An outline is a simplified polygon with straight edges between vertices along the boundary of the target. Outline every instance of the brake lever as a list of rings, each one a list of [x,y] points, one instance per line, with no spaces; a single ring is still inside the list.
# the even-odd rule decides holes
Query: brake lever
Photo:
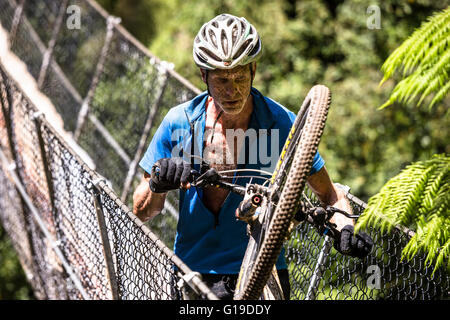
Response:
[[[191,170],[191,174],[198,175],[196,179],[194,180],[193,181],[192,185],[198,187],[202,187],[207,184],[209,183],[213,183],[219,181],[221,177],[219,173],[213,168],[209,168],[207,171],[202,174],[200,174],[195,170]]]
[[[336,229],[337,225],[330,222],[331,217],[337,212],[345,214],[347,216],[352,216],[345,212],[335,207],[327,206],[326,208],[320,207],[313,207],[308,210],[305,217],[308,222],[316,228],[317,232],[321,235],[327,235],[333,237],[331,238],[336,238],[339,233],[340,232]]]
[[[196,181],[197,183],[199,176],[200,178],[200,173],[196,170],[195,169],[191,169],[189,179],[192,182],[190,182],[192,186],[196,186]]]
[[[348,213],[347,212],[332,206],[330,206],[328,205],[325,210],[328,212],[332,213],[330,217],[330,219],[332,215],[336,213],[338,213],[342,214],[347,217],[351,219],[355,219],[359,218],[359,215],[352,215]]]
[[[337,225],[330,222],[331,217],[336,213],[340,213],[349,218],[354,219],[360,217],[357,215],[352,215],[340,209],[330,206],[325,207],[327,208],[319,207],[311,208],[307,214],[307,221],[316,227],[318,233],[324,235],[328,235],[335,239],[340,232],[336,229]]]

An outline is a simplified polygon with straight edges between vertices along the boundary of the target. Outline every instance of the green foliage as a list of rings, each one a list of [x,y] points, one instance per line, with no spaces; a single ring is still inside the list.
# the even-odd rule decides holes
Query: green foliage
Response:
[[[158,31],[157,16],[161,9],[161,1],[157,0],[96,0],[100,5],[111,14],[115,16],[121,17],[121,24],[137,38],[141,41],[145,43],[152,39]]]
[[[0,300],[13,300],[11,299],[29,300],[34,298],[30,285],[27,281],[22,268],[15,252],[12,246],[8,236],[0,223],[0,296]]]
[[[444,265],[450,272],[450,181],[449,172],[450,158],[444,154],[433,156],[430,160],[416,162],[410,165],[399,174],[387,182],[376,195],[370,198],[367,209],[358,222],[357,229],[378,225],[384,230],[389,230],[398,225],[407,225],[417,231],[402,252],[403,258],[410,259],[420,252],[426,253],[426,263],[435,265],[435,270]],[[418,107],[431,93],[435,93],[434,97],[429,104],[429,109],[445,99],[449,90],[450,52],[447,44],[450,37],[450,8],[432,16],[390,55],[381,68],[384,73],[382,83],[394,75],[395,70],[403,70],[402,79],[395,87],[389,99],[379,109],[385,108],[397,101],[407,104],[412,103],[420,93],[421,96],[417,103]],[[448,137],[448,123],[444,129],[444,134]],[[445,123],[448,119],[447,114],[441,120]],[[440,112],[445,112],[443,107]]]
[[[402,252],[404,258],[410,259],[420,251],[426,253],[426,263],[435,265],[435,270],[445,264],[450,272],[450,262],[449,258],[450,248],[450,157],[446,155],[436,155],[432,159],[416,162],[408,166],[400,173],[385,184],[377,194],[370,198],[367,209],[357,223],[357,230],[370,226],[378,225],[382,231],[389,231],[397,225],[411,226],[417,231]]]
[[[450,30],[450,7],[445,10],[435,14],[409,37],[405,42],[392,53],[382,66],[384,77],[381,83],[385,82],[388,78],[392,77],[396,70],[402,70],[403,79],[395,87],[388,101],[379,108],[383,108],[392,104],[396,101],[409,104],[421,93],[421,96],[417,103],[418,107],[429,94],[434,93],[436,94],[429,104],[430,108],[444,99],[450,89],[450,52],[449,48]]]

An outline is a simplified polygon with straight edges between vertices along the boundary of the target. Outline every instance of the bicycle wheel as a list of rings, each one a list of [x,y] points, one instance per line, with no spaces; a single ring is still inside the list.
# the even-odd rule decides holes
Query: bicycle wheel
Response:
[[[303,103],[289,134],[272,177],[268,190],[270,195],[279,194],[279,199],[272,197],[260,213],[261,221],[252,231],[239,276],[234,299],[250,299],[254,300],[259,298],[271,274],[273,267],[276,262],[287,234],[289,225],[293,216],[298,209],[301,197],[323,132],[331,100],[331,94],[329,89],[322,85],[316,85],[309,92]]]

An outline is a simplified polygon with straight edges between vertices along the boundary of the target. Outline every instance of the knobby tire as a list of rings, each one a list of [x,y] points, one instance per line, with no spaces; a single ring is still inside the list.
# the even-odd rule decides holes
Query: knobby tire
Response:
[[[267,226],[266,230],[251,270],[245,270],[246,276],[242,285],[243,289],[237,293],[234,299],[255,300],[260,298],[265,285],[269,278],[273,267],[277,260],[284,242],[287,236],[288,228],[292,218],[295,214],[299,207],[301,197],[323,132],[331,100],[331,94],[329,89],[322,85],[316,85],[309,92],[298,114],[288,139],[285,144],[269,188],[283,188],[279,200],[273,212],[270,212],[271,206],[266,207],[268,212],[264,212]]]

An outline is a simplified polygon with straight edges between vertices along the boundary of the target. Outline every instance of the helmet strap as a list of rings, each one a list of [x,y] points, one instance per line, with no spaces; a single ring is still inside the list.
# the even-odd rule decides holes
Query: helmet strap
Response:
[[[211,93],[210,92],[208,81],[209,70],[208,69],[204,69],[205,71],[205,82],[207,87],[207,91],[209,96],[212,97]]]
[[[253,72],[252,63],[249,63],[250,68],[251,80],[251,87],[253,87],[253,78],[254,74]]]

